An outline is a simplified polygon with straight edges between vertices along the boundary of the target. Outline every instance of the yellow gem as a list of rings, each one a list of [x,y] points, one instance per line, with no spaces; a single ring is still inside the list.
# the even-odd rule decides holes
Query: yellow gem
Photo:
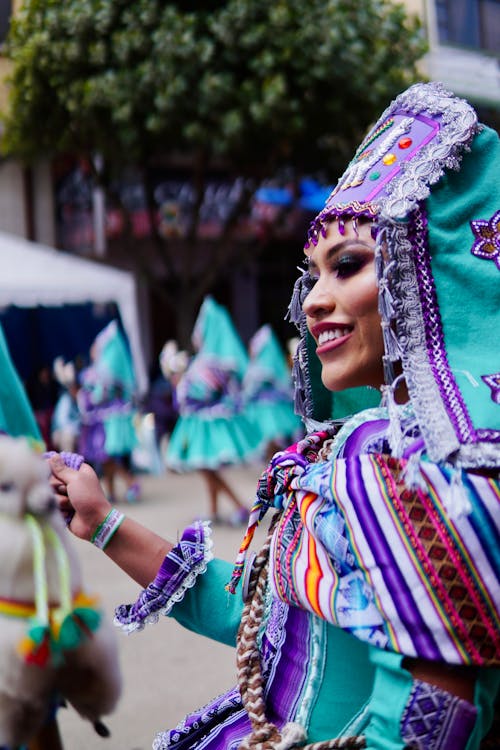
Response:
[[[393,153],[389,153],[384,156],[382,160],[383,164],[387,166],[391,165],[395,162],[397,158],[395,154]]]

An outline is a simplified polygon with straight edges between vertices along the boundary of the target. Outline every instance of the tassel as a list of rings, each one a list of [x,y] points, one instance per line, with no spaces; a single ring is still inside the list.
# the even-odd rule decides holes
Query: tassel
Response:
[[[304,360],[305,342],[302,338],[297,347],[292,368],[292,377],[294,385],[294,407],[295,413],[302,415],[305,414],[306,404],[306,380]]]
[[[400,354],[399,345],[394,331],[390,323],[383,319],[381,323],[385,347],[385,352],[392,362],[400,359]]]
[[[304,727],[296,722],[289,722],[284,725],[280,733],[281,735],[281,740],[274,745],[274,750],[288,750],[291,748],[303,745],[305,743],[307,736]]]
[[[420,469],[420,460],[421,452],[411,455],[402,473],[403,478],[407,487],[412,490],[421,490],[422,492],[426,492],[428,488]]]
[[[58,534],[48,525],[44,530],[48,541],[57,556],[60,592],[60,606],[52,615],[51,622],[54,647],[58,653],[76,648],[99,627],[101,620],[101,615],[94,607],[96,600],[80,593],[73,602],[71,593],[70,566],[66,552]]]
[[[52,649],[49,620],[48,587],[45,566],[45,546],[40,525],[33,515],[25,514],[25,521],[30,530],[33,544],[33,571],[35,590],[35,601],[36,615],[32,619],[27,633],[18,646],[18,650],[27,663],[34,664],[44,668],[51,659]]]
[[[292,295],[287,312],[286,318],[298,326],[302,313],[302,304],[303,298],[302,296],[303,292],[304,278],[306,273],[304,269],[298,269],[302,272],[295,282]]]
[[[393,383],[395,376],[393,365],[391,361],[388,357],[384,355],[382,359],[383,361],[384,379],[386,383]]]
[[[383,319],[387,321],[391,320],[393,318],[394,314],[393,298],[389,289],[388,283],[386,277],[381,277],[379,284],[379,311]]]
[[[472,510],[472,506],[463,482],[462,469],[457,467],[452,473],[448,492],[443,499],[444,505],[450,519],[456,519],[470,514]]]
[[[64,618],[59,631],[58,646],[63,651],[71,650],[77,648],[85,639],[90,637],[99,627],[101,620],[101,615],[98,611],[88,608],[77,608]]]
[[[51,662],[52,656],[50,629],[47,623],[42,622],[34,617],[27,633],[18,645],[18,653],[23,656],[26,663],[35,665],[43,668]]]
[[[389,417],[388,438],[392,456],[399,458],[403,456],[404,442],[404,436],[399,414],[399,410],[395,400],[394,393],[397,383],[397,379],[391,386],[385,386],[382,388],[383,396],[383,405],[387,407]]]

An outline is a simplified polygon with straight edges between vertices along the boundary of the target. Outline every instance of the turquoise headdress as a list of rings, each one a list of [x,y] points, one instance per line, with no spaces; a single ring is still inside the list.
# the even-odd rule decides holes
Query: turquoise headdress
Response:
[[[463,467],[497,467],[500,463],[500,348],[497,341],[500,328],[500,145],[498,134],[480,123],[472,106],[446,90],[440,83],[415,84],[395,99],[363,140],[354,157],[308,231],[308,243],[316,243],[329,222],[335,219],[341,232],[344,222],[366,217],[372,220],[376,243],[379,302],[385,345],[384,363],[387,386],[393,384],[398,367],[402,370],[416,417],[431,460],[449,461]],[[311,351],[300,305],[310,287],[306,274],[296,284],[290,311],[302,334],[295,365],[298,410],[308,419],[324,419],[330,416],[319,381],[319,365]]]
[[[95,371],[98,379],[103,385],[119,385],[130,395],[134,392],[136,383],[131,355],[124,336],[120,330],[117,321],[113,320],[98,334],[92,347]]]
[[[269,324],[263,324],[252,337],[249,343],[249,350],[252,361],[256,364],[263,375],[266,374],[268,380],[282,386],[284,390],[289,389],[291,381],[290,370],[283,350],[277,337],[272,328]]]
[[[21,381],[12,361],[1,325],[0,328],[0,431],[13,437],[24,436],[32,439],[42,447],[43,443],[30,403]]]
[[[210,355],[219,360],[221,364],[237,373],[241,380],[248,364],[248,356],[245,348],[234,326],[227,309],[215,301],[211,296],[206,296],[201,306],[193,331],[192,338],[198,354]]]

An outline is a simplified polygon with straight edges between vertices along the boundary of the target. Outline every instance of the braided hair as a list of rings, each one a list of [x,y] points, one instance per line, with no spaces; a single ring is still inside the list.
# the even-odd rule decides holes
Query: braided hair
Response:
[[[265,711],[264,680],[262,673],[258,643],[258,634],[264,611],[264,602],[267,585],[270,545],[274,529],[281,514],[277,512],[272,520],[266,540],[254,561],[249,581],[249,588],[237,636],[237,678],[243,705],[247,712],[252,728],[251,733],[245,737],[239,746],[239,750],[287,750],[298,745],[304,750],[324,750],[366,748],[365,736],[356,736],[332,739],[304,745],[306,738],[305,728],[294,722],[288,722],[281,730],[267,719]]]

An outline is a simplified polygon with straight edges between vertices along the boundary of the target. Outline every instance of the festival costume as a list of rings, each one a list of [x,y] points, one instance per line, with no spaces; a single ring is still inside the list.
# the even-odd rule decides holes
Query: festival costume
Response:
[[[243,381],[243,395],[245,402],[245,410],[249,418],[259,431],[264,445],[273,443],[283,447],[302,433],[302,424],[293,407],[293,388],[289,367],[276,335],[270,326],[266,323],[255,333],[249,343],[250,360]]]
[[[166,463],[169,468],[176,471],[187,471],[201,469],[217,469],[225,465],[236,464],[255,456],[259,447],[259,438],[244,412],[241,395],[241,383],[248,361],[246,352],[226,309],[209,296],[203,301],[193,332],[193,339],[197,351],[179,382],[176,392],[179,414],[167,448]]]
[[[93,363],[81,373],[81,388],[78,394],[78,400],[82,421],[79,450],[90,463],[100,465],[110,458],[118,458],[128,457],[137,443],[134,421],[135,410],[133,402],[135,387],[135,379],[131,357],[124,338],[116,321],[112,321],[97,336],[92,346]]]
[[[320,382],[301,304],[314,282],[306,273],[297,281],[290,311],[302,335],[295,363],[296,400],[310,433],[301,442],[275,455],[259,483],[247,531],[228,586],[235,594],[228,606],[221,586],[228,567],[212,557],[205,525],[188,528],[177,547],[166,558],[156,578],[133,605],[119,607],[115,619],[128,631],[168,613],[193,629],[227,642],[234,642],[237,619],[243,615],[238,638],[240,692],[233,691],[183,721],[175,730],[158,734],[154,748],[285,748],[334,737],[352,737],[347,746],[383,750],[477,750],[489,729],[500,682],[500,590],[499,581],[500,353],[489,338],[500,322],[500,198],[498,182],[500,146],[497,134],[478,124],[473,108],[435,84],[417,84],[396,99],[369,133],[310,230],[308,243],[315,243],[330,221],[337,221],[340,233],[345,221],[373,219],[384,339],[386,383],[381,404],[340,421],[331,419],[331,401]],[[366,646],[375,677],[366,706],[358,683],[371,678],[364,673],[349,687],[353,722],[340,729],[334,701],[330,722],[319,727],[325,695],[341,683],[335,660],[344,658],[356,668],[359,645]],[[415,657],[437,662],[446,670],[462,666],[477,670],[473,703],[411,676],[402,659]],[[268,566],[247,556],[253,532],[269,509],[277,510],[271,526]],[[306,645],[326,655],[325,641],[314,637],[317,628],[324,628],[334,641],[343,632],[346,637],[330,663],[311,654],[304,661]],[[302,666],[298,688],[287,711],[280,699],[283,683],[294,686],[295,652]],[[398,406],[393,395],[401,369],[411,400]],[[220,625],[205,624],[204,591],[210,598],[210,611],[223,613]],[[286,648],[307,617],[309,629],[292,650]],[[261,671],[247,675],[241,648]],[[313,664],[325,672],[304,678],[304,671]],[[252,711],[260,689],[265,712]],[[278,663],[270,659],[269,643],[277,644]],[[318,697],[311,714],[304,696]],[[241,699],[249,712],[238,714]],[[250,580],[250,610],[245,591]],[[298,619],[288,631],[287,619]],[[284,613],[273,621],[271,611]]]

